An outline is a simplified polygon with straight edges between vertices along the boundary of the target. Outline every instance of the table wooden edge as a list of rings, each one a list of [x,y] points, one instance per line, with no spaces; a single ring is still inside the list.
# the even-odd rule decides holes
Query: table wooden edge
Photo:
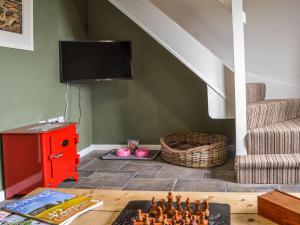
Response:
[[[85,214],[72,223],[72,225],[81,225],[88,220],[90,225],[107,225],[112,224],[119,214],[129,201],[136,200],[151,200],[152,196],[155,196],[159,198],[165,198],[168,192],[162,191],[137,191],[90,189],[74,189],[54,188],[53,190],[79,195],[88,195],[100,200],[104,201],[103,205]],[[211,202],[226,203],[231,205],[231,225],[272,225],[276,224],[262,217],[257,214],[257,198],[259,195],[266,194],[263,192],[259,193],[249,192],[173,192],[174,195],[181,194],[184,198],[188,196],[193,200],[197,199],[202,200],[207,199]],[[49,188],[39,188],[28,194],[31,195]],[[300,193],[289,193],[297,197],[300,197]]]

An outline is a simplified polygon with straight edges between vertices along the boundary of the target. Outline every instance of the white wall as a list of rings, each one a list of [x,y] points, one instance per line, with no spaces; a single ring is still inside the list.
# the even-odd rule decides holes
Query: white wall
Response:
[[[232,17],[231,12],[222,5],[217,0],[149,0],[189,33],[218,57],[227,67],[233,68],[233,44]]]
[[[245,0],[245,8],[247,15],[246,36],[246,69],[248,73],[247,81],[261,81],[267,83],[267,98],[287,98],[300,97],[300,0]]]
[[[268,88],[267,93],[267,98],[296,98],[300,96],[300,0],[244,0],[247,17],[247,23],[245,27],[246,61],[247,81],[252,82],[260,81],[266,83]],[[177,23],[191,34],[201,43],[209,49],[227,65],[232,68],[233,62],[233,48],[231,16],[230,12],[221,7],[217,1],[211,0],[169,0],[167,1],[155,0],[150,1],[156,5]]]

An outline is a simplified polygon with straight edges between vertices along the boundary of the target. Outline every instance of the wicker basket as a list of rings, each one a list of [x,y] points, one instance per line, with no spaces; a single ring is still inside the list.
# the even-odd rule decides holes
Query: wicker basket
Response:
[[[209,168],[221,165],[227,160],[227,147],[226,149],[227,137],[220,135],[210,134],[191,132],[186,133],[176,134],[171,134],[161,138],[160,140],[161,146],[161,155],[162,159],[170,163],[179,165],[187,167],[202,168]],[[188,149],[180,149],[174,146],[178,145],[184,146]]]

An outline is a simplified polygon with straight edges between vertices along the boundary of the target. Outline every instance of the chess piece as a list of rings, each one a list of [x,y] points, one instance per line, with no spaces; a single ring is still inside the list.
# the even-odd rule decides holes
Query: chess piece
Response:
[[[151,202],[152,202],[151,206],[150,215],[156,215],[157,211],[157,202],[155,197],[153,197]]]
[[[180,224],[181,225],[185,225],[185,220],[181,219]]]
[[[205,214],[206,217],[209,217],[209,205],[207,200],[206,199],[203,203],[203,210]]]
[[[162,222],[163,218],[163,215],[162,208],[159,206],[158,205],[157,212],[155,219],[156,222]]]
[[[205,213],[204,213],[200,215],[200,221],[199,225],[208,225],[208,221],[205,217]]]
[[[186,209],[189,213],[191,215],[192,214],[191,203],[189,197],[186,199]]]
[[[132,219],[132,224],[135,225],[136,223],[136,219]]]
[[[180,216],[179,218],[178,211],[176,210],[174,211],[173,220],[174,220],[178,222],[180,221]]]
[[[177,221],[173,219],[172,221],[172,225],[177,225]]]
[[[197,215],[201,215],[202,214],[201,207],[201,202],[198,200],[196,200],[195,203],[195,209],[194,214]]]
[[[159,203],[160,207],[162,208],[162,212],[165,213],[166,209],[165,211],[165,200],[163,199],[161,199]]]
[[[163,219],[162,224],[167,225],[168,225],[167,216],[165,213],[163,216]]]
[[[155,224],[155,220],[153,218],[150,223],[150,225],[154,225]]]
[[[168,199],[167,202],[166,213],[170,215],[173,215],[174,213],[173,200],[173,196],[171,192],[169,192],[167,198]]]
[[[178,214],[182,215],[183,211],[181,203],[181,196],[179,195],[176,196],[177,201],[176,202]]]
[[[147,214],[145,214],[145,216],[143,220],[143,225],[150,225],[149,219],[149,215]]]
[[[136,221],[141,222],[143,221],[142,214],[142,212],[139,208],[137,211]]]
[[[183,218],[184,219],[186,224],[189,224],[190,222],[189,216],[189,212],[188,211],[184,211],[182,219]]]
[[[196,221],[195,216],[191,216],[190,223],[190,225],[198,225],[198,223]]]

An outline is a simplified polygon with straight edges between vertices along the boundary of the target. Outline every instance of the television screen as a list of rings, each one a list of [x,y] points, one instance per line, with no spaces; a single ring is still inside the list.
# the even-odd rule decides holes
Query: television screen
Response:
[[[131,42],[127,41],[96,41],[92,42],[88,41],[59,41],[60,51],[60,82],[83,82],[116,79],[132,79]]]

